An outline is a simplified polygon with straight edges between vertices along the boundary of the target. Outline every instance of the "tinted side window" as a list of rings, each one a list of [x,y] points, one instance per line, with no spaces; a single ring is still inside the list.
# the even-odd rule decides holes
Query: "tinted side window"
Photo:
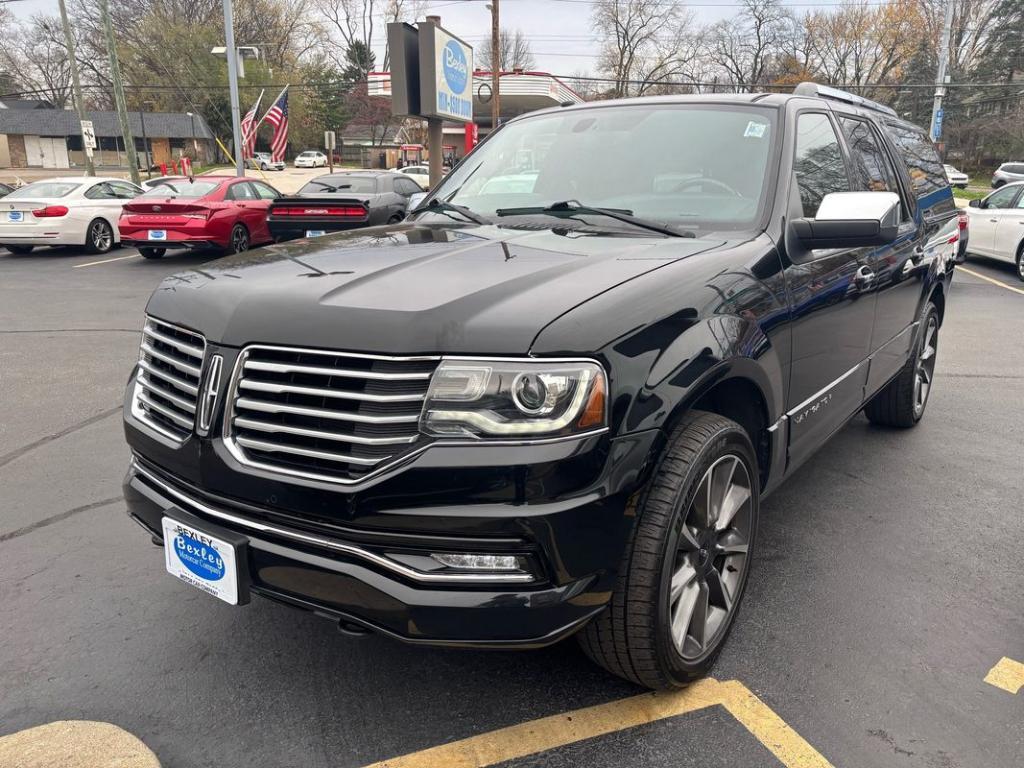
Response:
[[[869,191],[885,191],[898,192],[895,175],[889,160],[867,122],[848,118],[841,118],[840,122],[851,151],[855,181],[860,190]]]
[[[888,129],[909,171],[915,194],[920,198],[947,187],[948,183],[941,161],[934,147],[922,131],[915,129],[889,123]]]
[[[249,183],[255,188],[256,192],[261,199],[270,199],[272,200],[280,196],[275,189],[264,183],[254,181]]]
[[[256,196],[249,183],[243,182],[234,184],[230,187],[225,196],[227,200],[254,200]]]
[[[85,197],[89,199],[112,199],[116,197],[110,185],[106,182],[102,182],[92,187],[85,193]]]
[[[1024,164],[1015,164],[1009,163],[1003,166],[999,169],[1009,173],[1020,174],[1024,174]]]
[[[814,217],[824,196],[833,192],[850,191],[848,178],[838,138],[827,115],[819,113],[805,113],[798,117],[794,170],[805,217]]]

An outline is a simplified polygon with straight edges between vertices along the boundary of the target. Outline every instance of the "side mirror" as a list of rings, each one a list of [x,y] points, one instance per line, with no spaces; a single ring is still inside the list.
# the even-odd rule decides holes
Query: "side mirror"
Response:
[[[984,201],[980,199],[971,199],[968,204],[969,207],[974,208],[980,208],[984,207],[983,204]]]
[[[800,218],[792,221],[793,230],[807,249],[881,246],[892,243],[897,237],[900,218],[900,197],[893,192],[838,192],[825,195],[814,218]]]

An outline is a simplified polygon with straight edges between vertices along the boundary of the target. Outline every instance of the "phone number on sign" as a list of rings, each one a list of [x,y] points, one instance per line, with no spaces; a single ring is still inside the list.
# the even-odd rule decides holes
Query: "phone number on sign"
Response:
[[[437,95],[437,112],[467,119],[472,117],[472,100],[453,96],[440,91]]]

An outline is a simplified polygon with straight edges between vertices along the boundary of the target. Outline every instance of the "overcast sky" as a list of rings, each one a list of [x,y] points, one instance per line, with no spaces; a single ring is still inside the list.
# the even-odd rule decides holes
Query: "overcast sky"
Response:
[[[594,71],[597,49],[590,23],[592,0],[500,0],[500,20],[504,28],[523,30],[530,40],[538,70],[569,76],[577,70]],[[487,0],[438,0],[427,5],[426,13],[440,15],[444,27],[477,48],[490,33],[490,13],[486,7]],[[696,4],[687,4],[700,22],[707,23],[736,13],[736,0],[701,0]],[[57,0],[20,0],[7,5],[19,17],[26,17],[38,12],[57,13]],[[382,57],[383,35],[377,47],[378,60]]]

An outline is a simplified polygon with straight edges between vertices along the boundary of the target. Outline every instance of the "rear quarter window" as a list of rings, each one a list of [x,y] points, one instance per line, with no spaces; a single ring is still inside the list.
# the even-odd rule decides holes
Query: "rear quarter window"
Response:
[[[948,183],[942,163],[935,148],[922,131],[903,125],[888,123],[886,127],[908,169],[914,191],[919,200],[947,187]]]

